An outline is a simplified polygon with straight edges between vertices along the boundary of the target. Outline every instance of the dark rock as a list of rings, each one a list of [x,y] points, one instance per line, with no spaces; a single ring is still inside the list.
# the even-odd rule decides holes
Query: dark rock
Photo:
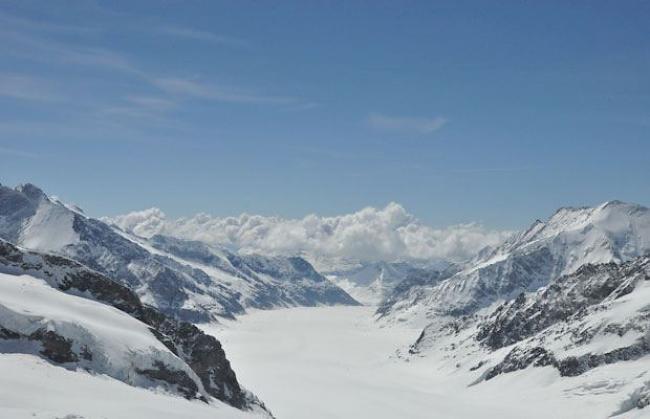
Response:
[[[532,365],[536,367],[554,365],[558,364],[552,353],[541,347],[536,347],[524,349],[516,347],[510,351],[502,361],[495,366],[486,371],[482,378],[487,381],[495,377],[500,374],[511,372],[524,369]]]
[[[645,269],[645,257],[619,265],[613,263],[598,265],[584,265],[573,274],[564,276],[552,281],[540,292],[529,297],[522,293],[517,298],[498,307],[479,328],[476,338],[484,345],[493,350],[516,343],[541,331],[557,323],[581,317],[587,314],[586,308],[602,303],[606,298],[615,299],[631,293],[639,281],[649,279]],[[609,329],[613,332],[620,333],[620,330]]]
[[[39,341],[43,348],[40,353],[48,359],[54,362],[59,363],[77,362],[80,358],[72,350],[72,340],[64,338],[53,331],[39,329],[30,335],[29,339],[33,341]]]
[[[151,379],[163,381],[169,384],[176,386],[177,390],[187,399],[200,398],[198,394],[198,386],[185,371],[173,370],[169,369],[165,364],[159,361],[154,361],[154,368],[148,369],[136,369],[136,372],[145,376]]]

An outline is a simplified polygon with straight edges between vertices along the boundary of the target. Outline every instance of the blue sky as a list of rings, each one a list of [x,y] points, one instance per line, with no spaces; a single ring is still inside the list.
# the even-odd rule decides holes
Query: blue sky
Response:
[[[204,211],[216,215],[251,213],[296,217],[311,213],[334,215],[395,201],[432,226],[478,221],[495,228],[520,228],[533,219],[546,217],[559,206],[592,204],[615,198],[650,205],[650,3],[638,1],[544,2],[362,2],[78,1],[40,2],[2,1],[0,10],[0,183],[12,185],[29,180],[98,216],[157,206],[173,217]]]

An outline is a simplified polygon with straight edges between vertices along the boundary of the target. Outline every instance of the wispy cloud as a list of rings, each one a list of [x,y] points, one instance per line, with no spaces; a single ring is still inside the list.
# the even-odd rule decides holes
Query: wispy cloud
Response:
[[[123,103],[103,108],[98,113],[103,115],[152,120],[163,121],[166,113],[177,106],[176,102],[166,98],[154,96],[136,96],[132,95],[125,98]]]
[[[207,31],[190,28],[175,26],[161,26],[158,31],[167,35],[181,38],[185,38],[189,40],[202,41],[234,47],[245,47],[250,46],[248,42],[239,38],[217,34]]]
[[[439,116],[428,118],[397,116],[391,116],[374,113],[368,116],[366,121],[369,126],[375,129],[386,131],[390,131],[421,134],[423,135],[433,133],[439,130],[449,122],[446,118]]]
[[[17,16],[5,13],[0,11],[0,23],[4,28],[11,27],[32,31],[47,32],[70,33],[85,33],[94,32],[98,30],[97,28],[88,26],[62,24],[58,23],[53,23],[22,18]]]
[[[173,101],[165,98],[153,96],[128,96],[126,100],[131,104],[152,110],[157,111],[165,111],[173,108],[177,104]]]
[[[0,97],[17,101],[49,102],[60,101],[65,105],[56,108],[48,121],[0,122],[0,132],[17,132],[30,137],[47,135],[55,131],[76,136],[80,122],[70,124],[70,117],[118,127],[122,137],[136,137],[138,132],[148,130],[159,131],[161,126],[182,125],[177,118],[170,118],[170,113],[185,106],[191,107],[191,100],[267,106],[301,110],[315,107],[314,103],[295,97],[269,94],[253,89],[225,84],[206,78],[182,78],[166,72],[161,77],[161,70],[142,65],[125,51],[110,49],[111,42],[101,42],[109,33],[104,26],[77,26],[61,23],[40,22],[33,19],[8,15],[0,10],[0,53],[10,65],[13,59],[32,62],[37,73],[0,72]],[[244,40],[190,28],[154,23],[149,31],[154,34],[184,38],[190,41],[242,47],[248,45]],[[122,30],[140,31],[127,23],[120,23]],[[83,74],[69,78],[64,74],[69,70]]]
[[[165,92],[171,94],[190,97],[224,102],[248,104],[287,105],[295,105],[301,103],[298,99],[290,97],[264,95],[246,90],[223,86],[212,83],[195,81],[195,80],[180,78],[158,78],[153,80],[153,84]]]
[[[11,30],[0,30],[0,34],[3,38],[3,44],[0,48],[5,53],[47,63],[55,63],[90,66],[106,70],[130,73],[136,75],[143,73],[127,59],[124,55],[104,48],[74,45],[44,38],[37,35]]]
[[[0,73],[0,96],[23,100],[49,102],[62,100],[62,96],[51,87],[48,82],[42,79],[18,74],[4,74]]]
[[[0,154],[2,155],[6,155],[18,157],[33,158],[37,158],[40,157],[36,154],[28,152],[21,150],[11,148],[7,148],[0,145]]]

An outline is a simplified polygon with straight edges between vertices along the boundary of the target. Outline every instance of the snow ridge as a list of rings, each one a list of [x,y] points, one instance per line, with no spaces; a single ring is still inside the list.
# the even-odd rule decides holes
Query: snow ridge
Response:
[[[521,291],[533,291],[547,284],[553,278],[574,272],[582,266],[589,263],[623,262],[650,252],[650,209],[634,204],[611,201],[594,207],[560,209],[546,222],[537,221],[527,230],[514,236],[503,244],[493,249],[486,249],[450,278],[436,284],[415,286],[397,298],[392,298],[381,314],[388,319],[416,320],[425,321],[438,316],[470,314],[496,302],[515,298]]]
[[[69,257],[119,281],[136,292],[142,301],[180,319],[196,322],[205,322],[221,317],[231,318],[245,312],[246,308],[267,308],[304,305],[358,304],[348,294],[319,275],[302,259],[241,257],[224,249],[197,242],[155,236],[150,239],[136,237],[98,220],[90,218],[55,199],[50,198],[34,185],[27,184],[11,189],[0,185],[0,238],[32,249],[55,253]],[[272,270],[273,266],[283,264],[286,268]]]

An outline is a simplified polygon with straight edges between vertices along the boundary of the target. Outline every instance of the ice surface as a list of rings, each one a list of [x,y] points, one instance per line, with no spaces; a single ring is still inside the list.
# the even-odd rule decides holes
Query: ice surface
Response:
[[[458,368],[436,357],[403,359],[396,356],[394,352],[413,342],[419,331],[405,326],[380,327],[372,320],[372,307],[332,307],[328,308],[301,308],[254,312],[224,326],[205,327],[221,340],[233,363],[238,369],[238,375],[281,419],[384,418],[428,419],[433,418],[605,418],[618,409],[621,401],[644,381],[650,378],[646,373],[650,364],[648,358],[599,368],[579,377],[563,378],[552,368],[533,368],[501,376],[475,386],[467,386],[477,377],[468,371],[469,365]],[[634,410],[623,417],[650,417],[650,411]]]

